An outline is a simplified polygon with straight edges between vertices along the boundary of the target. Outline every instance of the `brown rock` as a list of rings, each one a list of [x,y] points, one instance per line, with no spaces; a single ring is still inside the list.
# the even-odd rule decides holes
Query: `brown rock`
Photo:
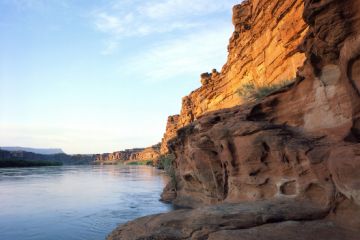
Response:
[[[238,204],[224,204],[213,206],[202,207],[194,210],[179,210],[168,213],[144,217],[128,223],[113,231],[108,238],[110,240],[125,239],[132,240],[168,240],[187,239],[195,240],[206,239],[217,240],[221,239],[232,240],[264,240],[281,239],[286,240],[290,239],[295,240],[311,239],[328,240],[357,240],[359,235],[356,231],[344,228],[337,225],[331,220],[315,220],[323,217],[327,213],[327,209],[312,205],[306,202],[297,202],[289,200],[279,200],[275,201],[266,201]]]
[[[360,144],[350,144],[352,145],[339,146],[333,149],[329,158],[329,169],[333,180],[339,192],[340,192],[348,198],[352,200],[360,206]]]
[[[338,240],[343,239],[354,240],[358,240],[358,233],[340,227],[329,221],[313,221],[309,222],[289,221],[279,223],[275,223],[267,224],[252,228],[237,230],[224,230],[213,233],[210,234],[208,240],[217,240],[221,239],[232,240],[268,240],[272,239],[281,240],[302,240],[306,239]]]
[[[156,161],[157,159],[160,155],[160,144],[159,144],[146,148],[141,148],[127,149],[123,151],[121,151],[110,153],[99,154],[95,155],[95,162],[98,164],[115,164],[121,162],[136,161],[140,161],[151,160]]]
[[[161,154],[165,154],[168,152],[167,143],[170,139],[175,137],[176,136],[176,132],[179,127],[178,126],[179,115],[175,115],[173,116],[169,116],[167,122],[166,130],[161,143],[160,152]]]

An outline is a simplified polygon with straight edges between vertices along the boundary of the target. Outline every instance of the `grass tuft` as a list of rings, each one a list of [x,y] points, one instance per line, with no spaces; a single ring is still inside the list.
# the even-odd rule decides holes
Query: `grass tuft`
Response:
[[[260,86],[256,86],[254,82],[249,82],[242,85],[238,91],[238,93],[243,99],[247,101],[252,100],[260,100],[274,92],[284,87],[289,85],[295,81],[293,80],[287,80],[274,84]]]
[[[166,173],[170,176],[172,184],[173,184],[174,188],[176,188],[177,184],[175,170],[173,163],[174,163],[175,157],[173,154],[167,154],[165,155],[161,155],[158,160],[158,166],[156,166],[160,169],[164,169]]]

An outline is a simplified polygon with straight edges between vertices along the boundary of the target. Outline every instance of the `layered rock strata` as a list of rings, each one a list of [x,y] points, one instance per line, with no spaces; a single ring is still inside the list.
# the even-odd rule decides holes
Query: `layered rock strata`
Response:
[[[252,82],[256,85],[266,85],[288,80],[295,78],[298,67],[302,66],[305,59],[305,55],[299,51],[298,47],[307,32],[307,26],[302,18],[303,8],[303,0],[297,0],[276,1],[266,0],[258,0],[256,1],[247,1],[233,8],[233,23],[235,30],[230,39],[228,47],[228,57],[227,62],[223,67],[220,73],[214,68],[211,73],[205,73],[201,74],[201,80],[202,86],[194,91],[189,95],[182,99],[182,107],[180,116],[172,116],[173,120],[168,121],[168,125],[162,143],[161,151],[163,155],[167,151],[166,145],[168,140],[175,136],[174,128],[179,129],[194,121],[205,113],[216,110],[234,106],[243,102],[238,93],[244,84]]]
[[[98,164],[114,164],[122,162],[131,161],[137,161],[156,160],[160,155],[160,144],[157,144],[150,147],[145,148],[141,148],[127,149],[123,151],[119,151],[111,153],[107,153],[99,154],[95,155],[95,162]]]
[[[360,235],[360,6],[356,0],[293,1],[289,0],[268,1],[252,0],[235,7],[234,19],[241,19],[240,23],[235,23],[236,31],[251,31],[256,36],[252,19],[257,16],[259,22],[268,23],[266,13],[272,12],[272,18],[281,23],[293,9],[292,16],[303,15],[306,25],[301,27],[300,35],[290,30],[288,39],[297,39],[307,33],[300,47],[307,60],[297,73],[296,82],[259,101],[203,114],[212,108],[193,100],[192,96],[185,98],[185,104],[192,111],[182,111],[177,124],[186,126],[178,130],[175,137],[168,142],[168,149],[177,156],[174,163],[176,188],[173,204],[194,208],[141,218],[120,227],[111,234],[109,239],[335,239],[358,239]],[[238,64],[249,74],[257,69],[251,63],[243,64],[242,59],[229,57],[228,62],[220,73],[202,75],[204,85],[211,84],[213,78],[218,78]],[[232,76],[240,83],[244,81],[241,71],[234,71]],[[231,106],[225,97],[224,103],[212,105],[218,108]],[[257,49],[261,43],[249,42],[248,48]],[[291,6],[284,11],[276,11],[283,6]],[[239,53],[247,51],[236,44]],[[217,88],[213,87],[211,91],[216,96]],[[266,81],[258,75],[259,81]],[[205,93],[201,99],[207,99]]]
[[[168,151],[167,142],[172,138],[176,136],[176,132],[179,128],[178,124],[179,122],[179,115],[172,115],[174,116],[169,116],[167,121],[166,130],[164,134],[163,138],[161,142],[160,152],[161,154],[165,154],[169,152]]]

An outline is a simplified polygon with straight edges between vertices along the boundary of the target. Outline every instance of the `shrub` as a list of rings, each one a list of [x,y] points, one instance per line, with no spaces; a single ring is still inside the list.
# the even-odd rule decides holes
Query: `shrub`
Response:
[[[295,81],[293,80],[286,80],[281,82],[273,84],[260,86],[256,86],[254,82],[250,82],[243,84],[239,90],[238,89],[238,94],[245,100],[251,100],[256,99],[254,100],[259,100],[282,88],[289,85]]]
[[[254,83],[255,82],[250,82],[243,84],[239,90],[237,91],[240,96],[245,100],[251,100],[254,96],[256,93],[256,87]]]
[[[142,165],[153,166],[153,161],[151,160],[146,160],[142,161],[137,161],[127,162],[126,165]]]
[[[173,164],[175,157],[173,154],[167,154],[165,155],[161,155],[158,160],[158,168],[161,169],[165,170],[166,173],[170,176],[172,184],[176,189],[176,183],[177,185],[176,178],[175,170]]]

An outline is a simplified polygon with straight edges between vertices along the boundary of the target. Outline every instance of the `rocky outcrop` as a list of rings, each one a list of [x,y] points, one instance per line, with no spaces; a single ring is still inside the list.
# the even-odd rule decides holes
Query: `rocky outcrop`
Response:
[[[359,12],[353,1],[332,1],[319,2],[305,1],[304,17],[309,26],[309,31],[302,45],[302,49],[307,57],[305,65],[299,70],[297,80],[294,84],[273,94],[262,101],[212,113],[201,117],[196,121],[178,131],[178,136],[170,142],[170,148],[176,155],[176,163],[178,186],[176,203],[183,205],[211,204],[222,202],[254,201],[264,199],[270,199],[283,195],[301,199],[308,198],[325,205],[334,203],[334,193],[339,192],[355,202],[359,201],[360,162],[359,147],[359,125],[360,103],[359,90],[356,83],[360,67],[357,63],[360,53],[360,43]]]
[[[144,149],[142,151],[136,152],[131,155],[129,160],[133,160],[134,161],[138,160],[142,161],[147,160],[157,160],[157,159],[160,155],[160,144],[155,145]]]
[[[292,79],[296,76],[297,68],[301,66],[305,59],[305,55],[299,52],[298,47],[307,32],[307,26],[302,18],[303,4],[301,0],[272,1],[266,0],[259,0],[255,1],[247,1],[233,8],[233,22],[235,29],[228,46],[229,53],[227,62],[223,67],[220,73],[214,69],[211,73],[206,73],[201,75],[202,86],[187,96],[183,98],[181,112],[179,120],[179,127],[183,127],[193,121],[207,112],[235,106],[243,102],[238,93],[242,85],[249,82],[253,82],[258,85],[264,85]]]
[[[234,9],[235,34],[240,31],[239,37],[232,37],[229,49],[240,54],[236,57],[230,56],[221,73],[214,72],[202,75],[203,86],[210,84],[211,101],[203,104],[207,98],[206,90],[202,87],[183,99],[183,108],[179,118],[178,126],[187,125],[177,131],[176,137],[168,142],[169,150],[177,156],[174,163],[176,187],[174,204],[194,208],[142,218],[118,228],[108,239],[358,239],[360,232],[360,58],[360,7],[356,0],[293,1],[289,0],[268,1],[254,0],[245,2]],[[260,64],[242,62],[246,49],[240,44],[243,32],[250,31],[250,36],[257,37],[256,26],[272,26],[275,21],[286,25],[286,17],[303,15],[306,25],[292,18],[293,25],[282,39],[292,39],[299,40],[307,33],[300,46],[301,54],[293,52],[282,61],[289,62],[296,57],[306,56],[306,61],[299,69],[294,83],[273,93],[262,100],[208,113],[210,110],[231,106],[229,98],[221,97],[219,102],[215,101],[219,89],[212,83],[226,79],[226,73],[238,66],[244,70],[234,71],[230,75],[240,83],[244,81],[242,71],[252,76]],[[255,52],[262,46],[261,41],[248,41],[246,46]],[[261,36],[278,36],[282,34],[274,28],[269,28],[277,34],[262,32]],[[233,92],[228,80],[221,83],[230,89],[222,92]],[[269,81],[262,77],[258,74],[255,81]],[[280,41],[270,53],[277,54],[276,48]],[[273,14],[271,18],[266,17],[269,13]],[[293,50],[297,48],[294,40]]]
[[[176,136],[176,132],[179,128],[178,123],[179,119],[179,115],[172,115],[174,116],[169,116],[167,121],[166,130],[164,134],[163,138],[161,142],[160,152],[161,154],[165,154],[168,152],[167,143],[168,141]]]
[[[145,149],[141,148],[138,148],[136,149],[127,149],[123,151],[119,151],[111,153],[107,153],[99,154],[96,155],[96,162],[100,164],[115,164],[119,162],[123,162],[129,160],[132,154],[137,153]]]
[[[343,240],[354,240],[358,239],[358,232],[336,225],[331,220],[317,220],[326,216],[328,209],[312,205],[306,202],[298,202],[286,200],[278,200],[276,201],[263,201],[254,203],[234,204],[223,204],[198,208],[194,210],[179,210],[166,214],[161,214],[144,217],[128,223],[118,230],[113,232],[107,239],[112,240],[123,239],[134,240],[142,239],[147,240],[154,239],[158,240],[203,239],[219,240],[223,239],[230,240],[267,240],[271,239],[294,240],[312,239]]]
[[[329,195],[329,202],[334,187],[332,183],[320,183],[321,188],[315,187],[324,179],[318,177],[321,172],[328,181],[334,174],[328,165],[332,162],[333,149],[342,149],[347,152],[350,159],[357,159],[356,147],[359,141],[359,119],[360,105],[357,78],[359,73],[357,64],[360,47],[358,39],[358,9],[352,1],[340,2],[334,0],[321,2],[305,1],[304,18],[308,24],[308,32],[300,47],[306,58],[305,64],[299,69],[296,83],[273,94],[260,102],[240,106],[203,115],[195,121],[178,131],[177,137],[168,144],[177,157],[175,166],[179,175],[177,204],[182,205],[210,204],[226,201],[240,201],[272,198],[280,194],[299,196],[304,197],[309,187],[323,191],[320,195]],[[257,5],[257,1],[247,2],[234,8],[235,18],[249,12],[249,6]],[[277,6],[291,3],[294,8],[298,2],[291,1],[278,1]],[[217,74],[214,70],[212,74],[203,74],[202,78],[210,78]],[[244,28],[252,29],[245,19]],[[357,161],[346,164],[355,168]],[[272,4],[256,6],[266,6],[272,10]],[[254,42],[252,48],[258,48]],[[298,11],[303,9],[299,6]],[[238,75],[240,80],[242,75]]]
[[[243,102],[238,93],[244,83],[254,82],[257,85],[265,85],[279,82],[295,78],[297,70],[303,63],[305,59],[305,55],[298,50],[298,46],[303,39],[307,31],[307,26],[302,18],[303,6],[302,0],[271,1],[267,0],[259,0],[257,1],[247,1],[233,8],[233,23],[235,30],[230,40],[228,47],[228,60],[219,73],[215,68],[211,73],[204,73],[200,75],[201,87],[182,99],[182,107],[180,115],[170,116],[168,122],[162,143],[161,152],[164,155],[167,151],[167,141],[174,137],[177,129],[183,127],[197,119],[205,113],[212,111],[235,106]]]
[[[159,144],[149,147],[145,148],[141,148],[127,149],[123,151],[119,151],[111,153],[98,154],[95,156],[97,160],[95,160],[97,164],[115,164],[121,162],[131,161],[135,161],[156,160],[160,155],[160,144]]]

